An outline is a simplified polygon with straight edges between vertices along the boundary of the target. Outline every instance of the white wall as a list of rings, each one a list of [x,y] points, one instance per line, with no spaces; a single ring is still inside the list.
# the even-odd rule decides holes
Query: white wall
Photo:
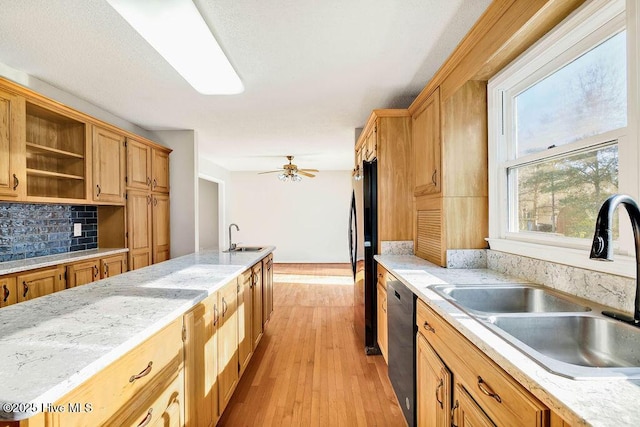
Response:
[[[233,195],[231,172],[216,164],[213,160],[199,156],[198,161],[198,167],[199,177],[214,182],[218,184],[219,200],[219,228],[218,232],[219,236],[219,248],[228,248],[229,244],[228,239],[228,219],[230,215],[231,204]]]
[[[255,172],[232,172],[233,193],[231,211],[228,223],[238,223],[240,232],[234,232],[234,242],[248,245],[274,244],[277,248],[274,254],[274,262],[288,262],[349,263],[348,236],[348,218],[352,188],[351,179],[351,171],[320,171],[314,179],[304,178],[300,183],[280,182],[275,174],[259,175]]]
[[[36,92],[77,110],[81,112],[119,127],[123,129],[148,138],[153,139],[152,133],[126,120],[69,93],[55,87],[24,72],[0,63],[0,76],[15,82]]]
[[[198,247],[200,250],[205,249],[212,249],[219,248],[219,206],[218,199],[219,195],[218,188],[218,183],[199,178],[198,183],[198,210],[199,214],[198,225]]]
[[[161,141],[173,150],[170,156],[170,192],[171,258],[195,252],[197,247],[196,225],[198,221],[197,208],[197,197],[198,179],[196,158],[197,154],[197,143],[194,131],[190,130],[173,130],[169,131],[155,131],[156,140]]]

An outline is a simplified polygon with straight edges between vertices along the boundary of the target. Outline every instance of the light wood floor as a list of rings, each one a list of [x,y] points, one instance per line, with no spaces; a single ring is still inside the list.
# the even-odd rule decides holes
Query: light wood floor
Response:
[[[218,425],[227,426],[406,426],[405,422],[387,376],[387,367],[382,356],[364,356],[363,344],[356,341],[353,325],[353,283],[350,266],[343,264],[274,264],[274,311],[266,332],[255,353]]]

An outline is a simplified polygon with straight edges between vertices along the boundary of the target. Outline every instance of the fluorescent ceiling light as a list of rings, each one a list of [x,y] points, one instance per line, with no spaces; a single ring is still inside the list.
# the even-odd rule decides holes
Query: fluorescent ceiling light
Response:
[[[235,94],[243,92],[244,86],[197,9],[191,0],[164,0],[160,1],[138,0],[106,0],[154,49],[155,49],[200,93],[208,95],[217,94]]]

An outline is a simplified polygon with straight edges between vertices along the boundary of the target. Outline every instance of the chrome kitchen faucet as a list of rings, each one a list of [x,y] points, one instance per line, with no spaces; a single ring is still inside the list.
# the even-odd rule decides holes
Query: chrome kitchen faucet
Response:
[[[230,244],[228,251],[232,251],[236,249],[236,244],[234,243],[232,243],[232,226],[234,226],[238,232],[239,230],[238,224],[232,223],[229,225],[229,246]]]

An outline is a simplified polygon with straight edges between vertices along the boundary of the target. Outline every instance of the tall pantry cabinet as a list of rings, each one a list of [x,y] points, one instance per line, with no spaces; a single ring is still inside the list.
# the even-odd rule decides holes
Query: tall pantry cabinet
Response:
[[[170,259],[169,168],[169,156],[170,150],[140,138],[136,139],[127,138],[126,144],[127,160],[127,174],[125,179],[127,190],[127,230],[129,253],[129,268],[132,270]]]

